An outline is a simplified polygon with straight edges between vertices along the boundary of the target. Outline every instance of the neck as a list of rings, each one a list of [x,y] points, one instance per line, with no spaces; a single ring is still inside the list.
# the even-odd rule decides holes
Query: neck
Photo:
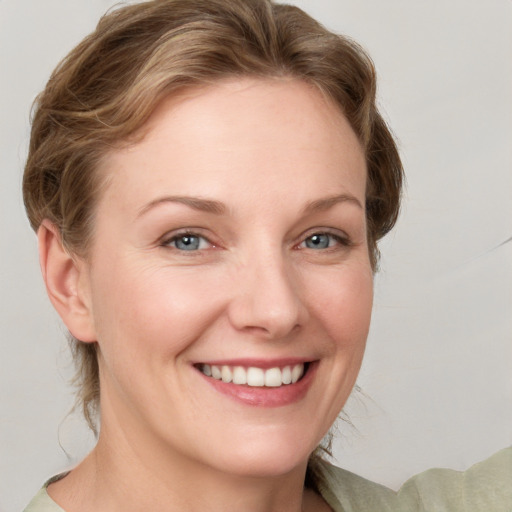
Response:
[[[90,510],[122,510],[126,512],[145,510],[160,510],[168,512],[186,512],[240,510],[247,512],[302,512],[304,503],[311,501],[311,496],[305,496],[303,490],[307,461],[283,475],[266,476],[246,474],[231,474],[205,465],[175,452],[169,453],[136,436],[137,442],[130,442],[131,436],[119,435],[119,429],[115,430],[115,436],[104,428],[96,447],[90,455],[63,480],[52,485],[48,492],[63,508],[79,512]]]

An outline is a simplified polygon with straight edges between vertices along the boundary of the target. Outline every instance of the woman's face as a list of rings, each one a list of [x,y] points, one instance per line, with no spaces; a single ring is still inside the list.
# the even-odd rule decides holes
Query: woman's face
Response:
[[[237,474],[278,475],[303,465],[339,413],[354,384],[363,356],[372,305],[372,275],[366,238],[365,196],[366,164],[358,140],[343,115],[316,90],[297,80],[243,80],[217,84],[162,103],[150,121],[149,131],[141,142],[110,154],[102,168],[108,183],[99,201],[92,252],[84,271],[92,327],[100,348],[102,435],[128,440],[141,457],[161,457]]]

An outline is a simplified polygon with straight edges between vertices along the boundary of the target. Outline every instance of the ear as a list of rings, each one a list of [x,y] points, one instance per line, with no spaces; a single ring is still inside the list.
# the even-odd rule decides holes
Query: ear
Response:
[[[80,341],[87,342],[95,342],[96,338],[90,298],[90,290],[87,269],[84,261],[72,255],[64,248],[58,228],[48,220],[44,220],[38,230],[39,256],[41,269],[47,292],[51,302],[71,334]]]

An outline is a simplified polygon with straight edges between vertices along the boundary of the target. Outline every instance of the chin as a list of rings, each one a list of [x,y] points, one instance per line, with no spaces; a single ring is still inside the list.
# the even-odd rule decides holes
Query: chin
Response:
[[[298,439],[291,436],[275,436],[273,443],[268,435],[265,439],[257,440],[247,440],[238,446],[231,445],[230,449],[225,451],[217,458],[216,463],[218,467],[225,472],[238,475],[242,477],[250,477],[259,478],[284,476],[294,471],[305,471],[311,453],[315,450],[317,443],[313,441],[309,442],[303,439]]]

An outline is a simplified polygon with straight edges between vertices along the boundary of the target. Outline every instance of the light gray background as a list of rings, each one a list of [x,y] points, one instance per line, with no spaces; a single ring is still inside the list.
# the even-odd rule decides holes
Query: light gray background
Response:
[[[336,443],[337,463],[364,476],[396,488],[410,475],[435,465],[461,469],[512,443],[512,243],[501,244],[512,236],[512,59],[511,0],[435,0],[431,2],[400,0],[296,0],[299,5],[336,31],[351,35],[368,49],[375,60],[380,77],[379,97],[385,115],[398,136],[408,179],[403,215],[394,233],[383,244],[382,270],[376,280],[376,305],[368,348],[359,383],[369,398],[357,395],[346,408],[355,428],[340,423],[341,438]],[[78,416],[65,417],[73,400],[67,381],[70,371],[63,331],[45,296],[37,262],[35,238],[24,215],[20,191],[21,174],[28,140],[29,105],[60,58],[93,28],[101,13],[113,4],[113,0],[0,0],[0,168],[0,337],[0,512],[13,512],[22,508],[47,477],[72,465],[92,442]]]

